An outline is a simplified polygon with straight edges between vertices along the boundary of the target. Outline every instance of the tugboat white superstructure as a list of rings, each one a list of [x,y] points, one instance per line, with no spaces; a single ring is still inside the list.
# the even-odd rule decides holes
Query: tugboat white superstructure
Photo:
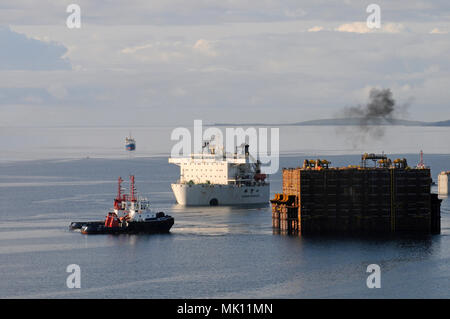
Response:
[[[249,145],[245,144],[241,145],[242,153],[238,155],[237,148],[234,154],[227,156],[222,150],[222,154],[217,154],[214,146],[210,145],[210,142],[205,142],[203,146],[203,151],[199,154],[193,154],[189,157],[179,158],[169,158],[169,162],[180,166],[180,179],[175,183],[171,184],[172,189],[178,204],[186,206],[206,206],[229,205],[262,204],[269,202],[270,192],[270,184],[266,180],[266,175],[261,173],[260,162],[253,159],[249,152]]]

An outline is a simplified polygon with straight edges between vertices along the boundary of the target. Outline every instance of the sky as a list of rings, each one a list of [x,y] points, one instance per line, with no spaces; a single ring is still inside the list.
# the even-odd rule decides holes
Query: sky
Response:
[[[20,126],[171,125],[175,126],[192,125],[194,119],[202,119],[204,123],[246,123],[250,122],[285,123],[338,116],[345,107],[366,103],[371,88],[391,88],[394,98],[399,104],[411,102],[406,117],[412,120],[438,121],[450,119],[450,2],[411,0],[388,1],[256,0],[95,0],[39,0],[1,0],[0,9],[0,127]],[[67,6],[73,2],[81,7],[81,29],[66,27]],[[381,8],[381,28],[368,29],[366,7],[373,2]]]

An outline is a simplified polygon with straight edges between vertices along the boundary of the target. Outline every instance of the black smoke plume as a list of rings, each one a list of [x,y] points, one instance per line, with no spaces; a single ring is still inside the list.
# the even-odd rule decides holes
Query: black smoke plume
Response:
[[[402,105],[397,105],[392,93],[390,89],[382,89],[372,88],[370,92],[367,104],[350,107],[345,108],[339,115],[339,117],[348,118],[353,125],[350,131],[345,133],[351,133],[353,148],[364,142],[369,138],[380,138],[385,135],[386,125],[390,125],[395,124],[396,120],[403,118],[407,116],[407,109],[409,105],[409,102]]]

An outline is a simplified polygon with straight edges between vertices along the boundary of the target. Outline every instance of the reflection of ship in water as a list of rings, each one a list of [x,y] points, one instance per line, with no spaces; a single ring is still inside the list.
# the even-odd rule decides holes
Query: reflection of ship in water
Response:
[[[130,133],[130,136],[125,138],[125,147],[127,151],[134,151],[136,148],[136,143],[135,139],[132,138]]]
[[[178,204],[174,204],[169,208],[177,217],[177,223],[176,234],[191,234],[197,236],[220,236],[230,234],[255,234],[268,235],[272,234],[272,229],[267,222],[267,214],[261,214],[262,211],[267,211],[268,206],[266,202],[265,204],[238,205],[206,206],[186,206]]]

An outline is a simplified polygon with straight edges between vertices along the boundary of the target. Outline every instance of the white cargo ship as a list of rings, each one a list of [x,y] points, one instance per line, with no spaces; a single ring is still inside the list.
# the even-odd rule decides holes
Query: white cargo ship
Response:
[[[242,151],[239,155],[236,149],[234,154],[216,154],[216,149],[208,142],[204,142],[202,153],[196,154],[192,154],[188,157],[180,158],[169,158],[169,162],[180,166],[180,179],[175,183],[171,184],[172,189],[178,204],[186,206],[202,206],[233,205],[260,204],[268,203],[270,195],[270,184],[266,179],[266,175],[261,173],[261,167],[260,162],[253,159],[249,153],[249,144],[241,145]]]

